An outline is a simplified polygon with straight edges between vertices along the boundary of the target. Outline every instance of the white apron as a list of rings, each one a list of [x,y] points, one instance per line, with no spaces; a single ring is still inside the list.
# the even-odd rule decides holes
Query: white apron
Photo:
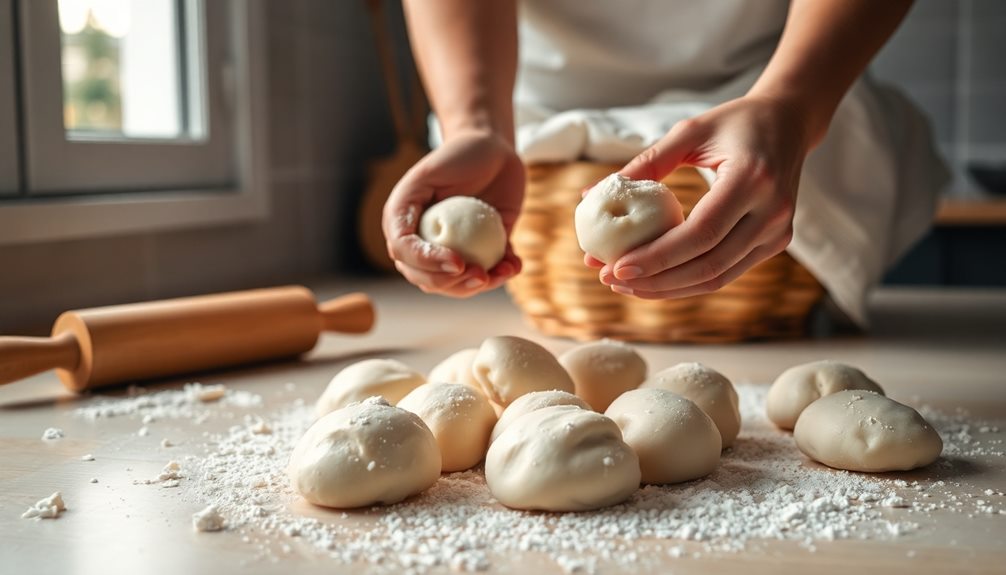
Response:
[[[680,119],[697,115],[717,104],[743,95],[753,84],[775,50],[787,17],[788,0],[523,0],[520,5],[520,54],[515,100],[518,150],[528,164],[581,160],[624,163],[663,136]],[[859,78],[839,106],[825,140],[805,161],[799,187],[793,240],[787,251],[819,279],[841,309],[860,326],[868,323],[864,298],[885,272],[930,226],[939,192],[949,175],[932,146],[928,122],[899,92]]]

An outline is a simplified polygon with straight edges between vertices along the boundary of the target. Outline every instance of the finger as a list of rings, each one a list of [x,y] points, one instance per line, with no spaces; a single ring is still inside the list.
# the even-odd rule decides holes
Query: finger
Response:
[[[427,293],[452,294],[480,289],[488,283],[488,277],[482,269],[474,266],[457,276],[452,276],[441,273],[433,273],[411,267],[401,262],[395,262],[396,269],[409,281]]]
[[[501,261],[494,266],[489,272],[490,280],[501,276],[505,279],[517,275],[522,270],[522,261],[513,250],[511,245],[508,244],[506,251]]]
[[[759,183],[747,181],[747,168],[734,165],[723,167],[710,189],[698,202],[685,222],[673,228],[655,240],[628,253],[614,263],[614,275],[619,279],[625,280],[649,277],[693,259],[707,252],[720,243],[750,209],[758,193],[749,187]]]
[[[677,299],[714,292],[735,280],[746,271],[755,265],[782,251],[774,245],[765,244],[754,249],[736,264],[725,272],[717,277],[702,283],[679,289],[660,291],[634,290],[620,286],[612,286],[612,290],[623,295],[631,295],[643,299]]]
[[[610,284],[629,288],[635,291],[658,292],[679,289],[703,283],[719,276],[734,266],[757,246],[764,242],[764,237],[767,233],[764,220],[749,214],[744,216],[723,241],[711,250],[694,259],[651,276],[632,280],[624,280],[614,279]]]
[[[685,162],[695,149],[702,144],[706,136],[706,130],[701,123],[693,119],[687,119],[678,122],[670,131],[657,142],[638,155],[619,171],[620,175],[639,180],[661,180],[681,164]]]
[[[428,272],[443,273],[453,276],[461,274],[466,268],[465,262],[458,253],[445,247],[425,241],[415,233],[389,240],[387,244],[388,252],[392,259],[404,263],[410,267]]]
[[[589,254],[585,254],[583,259],[585,265],[591,268],[600,270],[606,265],[602,262]]]

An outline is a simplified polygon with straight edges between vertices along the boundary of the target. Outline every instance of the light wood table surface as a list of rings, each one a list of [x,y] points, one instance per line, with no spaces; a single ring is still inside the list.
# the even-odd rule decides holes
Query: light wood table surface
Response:
[[[108,419],[99,426],[70,413],[88,398],[73,397],[50,372],[0,389],[0,573],[250,573],[339,573],[347,569],[308,553],[291,555],[280,564],[250,561],[238,534],[197,535],[191,528],[192,505],[180,505],[170,490],[140,489],[131,481],[157,474],[166,459],[155,438],[137,442],[138,421],[125,418]],[[1000,439],[1006,438],[1006,290],[885,289],[875,294],[871,305],[874,324],[869,335],[785,342],[767,342],[720,346],[639,346],[653,369],[683,361],[700,361],[718,369],[733,380],[768,384],[786,367],[824,357],[857,365],[883,384],[890,396],[914,398],[944,410],[966,409],[977,417],[998,421]],[[267,404],[299,397],[312,402],[339,368],[362,357],[393,356],[424,371],[457,349],[476,346],[489,335],[512,334],[536,339],[558,354],[574,344],[531,333],[502,291],[461,301],[425,295],[396,280],[324,282],[315,287],[320,299],[362,288],[373,296],[379,312],[375,332],[363,337],[324,336],[318,348],[302,360],[179,378],[150,385],[154,390],[177,387],[186,382],[220,383],[261,394]],[[771,542],[756,553],[745,552],[678,561],[659,572],[834,573],[1006,573],[1006,514],[975,519],[937,512],[932,526],[893,542],[840,541],[821,543],[813,554],[791,543]],[[960,480],[967,489],[1006,488],[1006,457],[975,458],[972,473]],[[26,507],[59,489],[71,508],[58,520],[28,521],[19,518]],[[183,449],[196,444],[204,430],[222,430],[234,422],[225,419],[198,428],[166,422],[159,429]],[[501,570],[517,574],[556,567],[537,558],[515,556]],[[64,429],[67,437],[54,443],[39,440],[44,429],[51,426]],[[296,382],[296,391],[281,393],[285,382]],[[95,453],[96,462],[80,462],[84,453]],[[101,392],[122,395],[122,389]]]

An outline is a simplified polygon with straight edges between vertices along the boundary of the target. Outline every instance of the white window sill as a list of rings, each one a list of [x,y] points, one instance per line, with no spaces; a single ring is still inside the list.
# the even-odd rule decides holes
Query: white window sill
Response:
[[[250,186],[242,190],[203,190],[123,193],[18,201],[0,201],[0,245],[32,243],[180,229],[193,227],[260,221],[269,217],[269,195],[261,186]]]

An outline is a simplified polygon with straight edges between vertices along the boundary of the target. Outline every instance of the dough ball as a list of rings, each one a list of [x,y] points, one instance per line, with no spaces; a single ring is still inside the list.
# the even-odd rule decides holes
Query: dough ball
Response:
[[[432,383],[458,383],[470,386],[482,393],[482,389],[473,373],[472,366],[478,352],[478,348],[467,348],[454,353],[433,367],[426,379]]]
[[[492,431],[490,442],[495,441],[512,423],[525,414],[547,407],[562,405],[570,405],[587,410],[591,409],[590,405],[578,396],[565,391],[551,390],[531,392],[521,396],[512,402],[501,414]]]
[[[723,449],[731,446],[739,432],[741,424],[738,396],[731,382],[720,373],[700,363],[680,363],[661,371],[645,382],[641,387],[666,389],[682,396],[698,405],[715,423],[720,433]]]
[[[621,429],[624,441],[631,446],[639,458],[642,483],[667,484],[683,482],[703,477],[714,471],[720,459],[721,447],[720,434],[712,419],[693,402],[664,388],[634,389],[621,395],[610,405],[604,415],[612,419]]]
[[[918,412],[883,395],[864,390],[844,390],[818,399],[803,410],[794,428],[794,438],[799,449],[810,458],[834,468],[864,472],[905,471],[925,466],[935,461],[941,455],[943,444],[938,433]]]
[[[372,396],[382,396],[390,403],[396,403],[409,392],[425,382],[424,376],[399,361],[391,359],[368,359],[353,364],[340,371],[331,381],[317,402],[315,412],[318,417]]]
[[[317,420],[307,431],[295,447],[287,469],[292,485],[306,500],[317,505],[339,508],[353,508],[381,504],[392,504],[419,493],[433,485],[440,476],[441,460],[436,438],[416,414],[392,406],[382,397],[372,397],[332,412]]]
[[[684,220],[681,206],[672,192],[662,183],[649,180],[632,180],[616,173],[610,175],[591,188],[575,209],[575,230],[581,249],[602,262],[613,263],[623,255],[636,248],[655,239]]]
[[[419,225],[419,235],[424,240],[456,251],[466,262],[478,265],[486,270],[490,270],[503,258],[507,244],[507,236],[500,214],[494,207],[479,199],[467,196],[453,196],[437,203],[427,209],[422,215]]]
[[[631,347],[622,343],[609,340],[602,340],[580,345],[566,352],[559,357],[559,362],[567,371],[573,380],[576,394],[584,399],[595,411],[602,412],[622,393],[637,388],[647,377],[647,366],[645,360]]]
[[[554,390],[573,392],[575,387],[569,375],[554,356],[543,347],[533,342],[515,336],[499,336],[486,339],[480,347],[473,364],[473,373],[487,397],[493,402],[505,408],[513,401],[520,396],[533,391]]]
[[[791,430],[804,409],[817,399],[840,391],[853,389],[874,391],[883,395],[883,389],[857,368],[833,361],[825,360],[795,366],[782,373],[774,382],[768,392],[766,402],[767,417],[779,428]]]
[[[455,472],[469,469],[481,461],[487,450],[490,435],[497,418],[494,410],[482,393],[462,384],[448,383],[428,383],[415,388],[398,403],[398,407],[417,414],[432,432],[438,444],[441,457],[441,468],[443,472]]]
[[[524,415],[516,420],[490,445],[485,464],[486,481],[493,496],[502,504],[515,509],[558,511],[579,511],[595,509],[625,501],[639,486],[640,476],[639,461],[632,449],[622,440],[619,428],[612,420],[598,413],[573,406],[562,405],[543,408]]]

